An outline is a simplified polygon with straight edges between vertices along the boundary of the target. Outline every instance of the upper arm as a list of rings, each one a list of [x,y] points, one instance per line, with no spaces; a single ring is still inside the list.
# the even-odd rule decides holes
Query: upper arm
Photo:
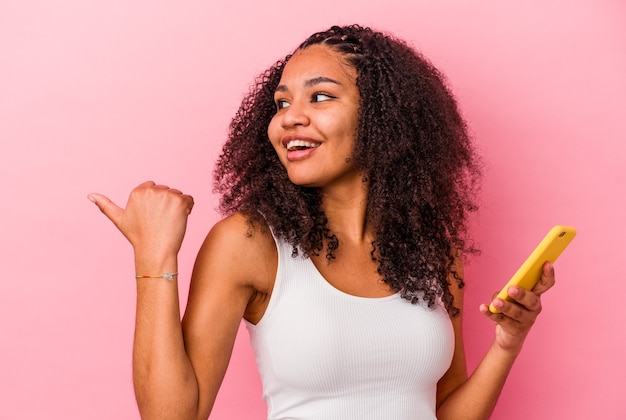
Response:
[[[186,311],[182,322],[185,348],[197,377],[199,401],[198,411],[203,419],[208,417],[227,368],[239,326],[250,301],[254,298],[257,292],[256,285],[265,280],[271,271],[271,259],[266,258],[269,243],[258,229],[251,236],[248,224],[244,216],[236,214],[216,224],[207,237],[200,250],[194,267]]]
[[[438,382],[437,391],[437,406],[438,408],[450,394],[467,380],[467,372],[462,327],[463,305],[463,289],[459,288],[455,279],[451,277],[450,282],[450,291],[454,297],[455,306],[459,309],[459,315],[451,319],[454,331],[455,345],[453,359],[450,367]],[[460,256],[456,262],[456,267],[457,275],[463,277],[463,268]]]

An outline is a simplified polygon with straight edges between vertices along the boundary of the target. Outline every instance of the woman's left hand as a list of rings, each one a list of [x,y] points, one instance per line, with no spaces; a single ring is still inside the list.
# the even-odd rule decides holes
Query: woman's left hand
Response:
[[[508,352],[519,353],[527,335],[542,309],[541,300],[541,295],[551,288],[555,283],[554,269],[551,263],[546,262],[543,267],[541,278],[531,292],[513,285],[508,288],[508,293],[513,301],[506,301],[495,297],[491,303],[502,313],[495,314],[490,312],[488,304],[482,304],[479,310],[496,324],[496,334],[495,343],[502,349]]]

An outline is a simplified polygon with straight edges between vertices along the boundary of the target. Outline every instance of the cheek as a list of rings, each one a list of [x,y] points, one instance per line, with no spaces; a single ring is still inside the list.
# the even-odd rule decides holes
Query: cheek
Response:
[[[343,140],[342,145],[346,148],[348,148],[351,154],[354,146],[357,126],[357,120],[350,115],[343,115],[343,118],[334,121],[334,130],[335,135]]]
[[[275,120],[277,119],[273,118],[268,126],[267,133],[269,140],[276,151],[280,142],[279,129],[279,123]]]
[[[319,115],[317,121],[318,127],[320,127],[327,135],[342,139],[342,143],[346,141],[350,143],[354,142],[356,132],[358,124],[358,115],[350,106],[346,106],[335,112],[327,114]]]

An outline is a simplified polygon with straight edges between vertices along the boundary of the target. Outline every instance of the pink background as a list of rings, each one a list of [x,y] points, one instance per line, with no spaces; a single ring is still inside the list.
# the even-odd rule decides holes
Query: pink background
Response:
[[[85,197],[88,192],[104,192],[122,204],[131,188],[149,178],[195,195],[196,203],[181,256],[181,300],[185,301],[189,274],[198,246],[216,218],[216,197],[211,195],[211,170],[231,118],[254,76],[296,46],[306,35],[334,24],[359,23],[390,31],[410,41],[447,74],[487,163],[481,211],[474,221],[473,233],[484,252],[468,268],[465,332],[469,364],[472,369],[490,343],[494,328],[476,309],[507,279],[548,229],[556,223],[577,226],[579,235],[557,264],[557,287],[543,299],[545,308],[511,374],[493,419],[626,419],[624,398],[626,338],[623,302],[626,291],[623,249],[626,166],[624,134],[626,127],[626,8],[621,1],[575,1],[493,2],[387,0],[383,2],[320,0],[308,3],[279,1],[159,1],[1,0],[0,7],[0,172],[3,179],[0,226],[0,419],[138,419],[132,391],[131,352],[135,296],[131,248]],[[261,419],[265,413],[246,331],[242,330],[212,419]]]

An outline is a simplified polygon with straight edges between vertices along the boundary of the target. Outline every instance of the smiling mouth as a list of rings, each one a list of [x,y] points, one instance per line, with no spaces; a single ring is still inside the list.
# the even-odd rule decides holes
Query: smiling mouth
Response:
[[[310,149],[316,148],[320,146],[320,143],[301,140],[292,140],[287,143],[286,147],[288,151],[294,151]]]

